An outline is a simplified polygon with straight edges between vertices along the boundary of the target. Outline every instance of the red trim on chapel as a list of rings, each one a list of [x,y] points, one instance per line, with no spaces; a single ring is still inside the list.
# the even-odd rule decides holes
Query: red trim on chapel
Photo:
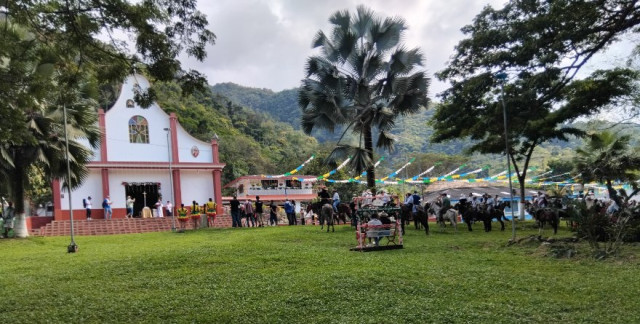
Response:
[[[105,112],[102,108],[98,110],[99,124],[99,129],[101,133],[100,141],[100,145],[101,161],[104,162],[108,161],[107,156],[107,142],[106,137],[107,139],[106,126]]]

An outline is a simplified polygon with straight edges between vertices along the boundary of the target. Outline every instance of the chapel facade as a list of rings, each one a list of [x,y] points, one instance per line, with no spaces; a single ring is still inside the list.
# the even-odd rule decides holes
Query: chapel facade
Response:
[[[216,135],[209,143],[194,138],[180,125],[174,113],[167,114],[155,103],[145,109],[134,102],[134,92],[137,87],[144,89],[149,88],[149,82],[144,76],[136,74],[128,77],[124,82],[119,97],[114,104],[107,112],[100,108],[98,121],[101,132],[101,139],[99,147],[95,149],[90,148],[88,142],[83,143],[93,151],[93,159],[87,166],[90,173],[80,187],[72,191],[72,206],[74,219],[85,219],[86,215],[83,200],[92,197],[92,218],[104,218],[102,202],[105,197],[109,197],[112,202],[113,218],[124,218],[126,214],[126,197],[130,196],[135,199],[134,216],[138,216],[145,206],[152,208],[160,198],[163,204],[170,200],[176,209],[183,203],[188,206],[195,200],[201,205],[211,198],[216,202],[218,215],[222,215],[221,173],[225,165],[219,161],[218,144]],[[70,211],[69,202],[59,180],[53,181],[54,220],[69,219]]]

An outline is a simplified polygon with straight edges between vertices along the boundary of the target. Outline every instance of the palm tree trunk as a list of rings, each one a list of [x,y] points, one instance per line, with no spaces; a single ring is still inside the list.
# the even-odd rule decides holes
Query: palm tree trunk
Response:
[[[368,155],[370,161],[373,161],[373,145],[371,124],[365,124],[363,132],[364,138],[364,145]],[[375,181],[375,172],[372,163],[366,168],[367,174],[367,187],[371,190],[374,195],[376,194]]]

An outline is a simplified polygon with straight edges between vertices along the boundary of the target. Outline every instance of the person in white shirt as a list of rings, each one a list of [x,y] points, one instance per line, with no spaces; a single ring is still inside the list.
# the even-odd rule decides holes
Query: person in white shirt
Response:
[[[127,196],[126,205],[126,209],[127,213],[125,217],[125,218],[129,218],[129,217],[133,218],[134,208],[135,199],[132,199],[131,196]]]
[[[159,198],[157,203],[155,204],[156,210],[156,217],[163,217],[163,205],[161,199]]]
[[[388,205],[390,201],[390,197],[388,193],[384,191],[382,191],[382,198],[383,206],[387,206]]]
[[[338,213],[338,211],[337,207],[340,203],[340,197],[336,189],[335,191],[334,189],[333,194],[333,198],[332,196],[333,203],[332,205],[335,213]]]
[[[487,195],[486,201],[485,202],[487,206],[488,211],[491,212],[493,211],[495,201],[491,195]]]
[[[167,201],[165,206],[167,211],[167,216],[171,216],[173,215],[172,212],[173,206],[171,202],[169,201]]]
[[[377,231],[381,230],[381,228],[377,228],[374,226],[381,226],[383,225],[381,221],[379,219],[377,213],[373,213],[372,217],[371,215],[371,220],[366,224],[369,226],[374,228],[370,231]],[[380,236],[376,236],[378,237],[374,237],[374,242],[375,246],[378,246],[381,238]]]
[[[92,215],[92,200],[91,196],[88,196],[88,197],[85,201],[86,219],[88,220],[92,220],[91,213]]]

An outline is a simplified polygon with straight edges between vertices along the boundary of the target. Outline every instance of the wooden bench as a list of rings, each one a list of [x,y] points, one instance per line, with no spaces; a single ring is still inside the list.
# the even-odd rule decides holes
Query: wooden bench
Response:
[[[384,225],[372,226],[365,224],[361,227],[364,234],[364,238],[378,239],[387,238],[387,245],[392,244],[396,245],[397,234],[396,236],[397,231],[396,224],[388,224]]]

